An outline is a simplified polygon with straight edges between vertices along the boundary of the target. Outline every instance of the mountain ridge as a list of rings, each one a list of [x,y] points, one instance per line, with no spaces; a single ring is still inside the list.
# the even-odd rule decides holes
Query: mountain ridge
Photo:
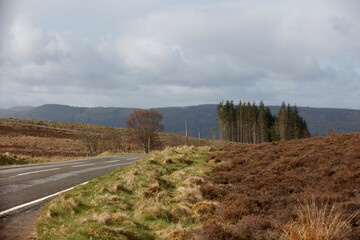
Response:
[[[126,121],[133,110],[138,108],[118,107],[76,107],[67,105],[53,104],[47,104],[37,107],[22,107],[20,106],[8,109],[0,109],[0,118],[15,118],[69,122],[86,123],[118,127],[126,127]],[[200,131],[201,137],[208,138],[212,136],[210,129],[217,127],[217,115],[216,117],[217,104],[202,104],[202,105],[179,107],[171,107],[151,108],[159,111],[163,116],[163,123],[165,127],[165,132],[180,134],[185,134],[185,121],[187,121],[188,127],[188,135],[197,137]],[[306,120],[309,130],[312,135],[326,135],[330,128],[335,129],[338,133],[353,132],[360,131],[360,110],[352,109],[328,108],[298,107],[300,115]],[[271,111],[276,115],[281,106],[269,106]]]

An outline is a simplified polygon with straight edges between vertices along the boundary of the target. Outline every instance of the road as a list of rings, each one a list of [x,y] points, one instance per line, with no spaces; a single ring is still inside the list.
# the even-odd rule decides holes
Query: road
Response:
[[[105,174],[117,168],[126,166],[144,157],[146,155],[124,155],[120,156],[103,157],[84,159],[58,163],[18,166],[14,167],[0,168],[0,217],[11,214],[14,210],[10,210],[22,205],[48,196],[59,192],[90,180],[94,178]]]

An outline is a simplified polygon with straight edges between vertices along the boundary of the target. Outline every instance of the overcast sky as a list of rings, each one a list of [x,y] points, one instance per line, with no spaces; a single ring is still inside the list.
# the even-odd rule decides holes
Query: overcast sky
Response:
[[[65,104],[75,106],[137,107],[142,108],[194,105],[219,102],[226,99],[253,101],[263,100],[266,105],[280,105],[282,101],[300,106],[349,108],[360,109],[360,0],[354,0],[261,0],[143,0],[85,0],[81,1],[63,0],[0,0],[0,108],[23,105],[37,106],[49,103]]]

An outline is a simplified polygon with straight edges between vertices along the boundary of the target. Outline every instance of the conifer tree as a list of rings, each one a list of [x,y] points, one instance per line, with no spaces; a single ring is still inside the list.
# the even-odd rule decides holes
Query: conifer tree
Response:
[[[259,105],[259,113],[258,117],[259,127],[259,141],[260,143],[268,141],[267,133],[268,129],[267,131],[268,126],[267,122],[267,118],[265,110],[265,106],[262,100]]]
[[[310,135],[305,121],[299,114],[297,106],[286,105],[283,101],[277,116],[274,116],[271,112],[269,107],[266,108],[262,100],[258,107],[254,101],[253,104],[242,102],[240,101],[238,105],[234,105],[233,101],[225,101],[225,105],[223,101],[219,103],[217,110],[220,138],[221,140],[248,143],[259,143],[271,141],[286,140],[302,138],[308,137]]]
[[[288,119],[286,106],[284,102],[283,102],[280,108],[276,121],[276,129],[277,139],[275,140],[280,140],[284,141],[286,138],[287,127],[287,123]]]

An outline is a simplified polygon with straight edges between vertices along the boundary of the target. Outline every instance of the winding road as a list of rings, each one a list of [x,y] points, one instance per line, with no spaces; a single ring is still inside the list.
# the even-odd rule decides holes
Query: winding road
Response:
[[[126,166],[144,157],[146,155],[120,155],[122,156],[101,157],[85,159],[56,163],[42,164],[0,168],[0,217],[8,216],[24,208],[28,208],[35,204],[53,197],[65,190],[65,191],[75,186],[86,182],[94,178],[105,174],[117,168]]]

